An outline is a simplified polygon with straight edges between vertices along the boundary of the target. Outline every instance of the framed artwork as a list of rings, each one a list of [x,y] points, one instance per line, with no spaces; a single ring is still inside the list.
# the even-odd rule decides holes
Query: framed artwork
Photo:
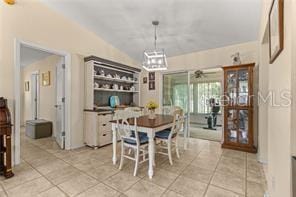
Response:
[[[50,84],[50,71],[48,71],[43,73],[42,74],[42,85],[45,86],[49,86]]]
[[[24,89],[27,93],[29,90],[29,81],[25,81],[25,85],[24,83],[25,87]]]
[[[155,81],[149,81],[149,90],[155,90]]]
[[[143,77],[143,84],[146,84],[147,82],[147,77]]]
[[[272,64],[279,55],[283,49],[284,41],[284,22],[283,18],[284,14],[284,0],[273,0],[273,1],[269,14],[269,50],[270,64]]]
[[[149,72],[149,81],[154,81],[155,79],[155,72]]]

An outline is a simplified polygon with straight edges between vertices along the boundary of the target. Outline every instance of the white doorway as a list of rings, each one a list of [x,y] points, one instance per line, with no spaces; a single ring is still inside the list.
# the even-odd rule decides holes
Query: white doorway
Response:
[[[15,42],[15,116],[14,123],[15,127],[13,141],[14,142],[13,159],[13,164],[15,165],[20,163],[20,142],[21,120],[22,107],[21,102],[22,88],[24,85],[21,79],[21,58],[22,52],[21,48],[25,47],[42,52],[49,53],[61,57],[60,62],[55,65],[55,69],[51,73],[57,77],[50,83],[53,83],[56,91],[53,95],[54,99],[54,102],[51,106],[54,111],[55,120],[53,121],[53,125],[54,131],[53,136],[60,147],[64,149],[70,149],[70,109],[71,81],[70,68],[71,58],[70,54],[65,52],[52,49],[49,49],[45,47],[22,41],[16,39]],[[42,92],[40,89],[41,86],[44,86],[43,73],[32,73],[30,82],[31,96],[33,102],[31,107],[32,113],[32,120],[41,118],[42,119],[40,111],[41,106],[40,105],[40,95]]]

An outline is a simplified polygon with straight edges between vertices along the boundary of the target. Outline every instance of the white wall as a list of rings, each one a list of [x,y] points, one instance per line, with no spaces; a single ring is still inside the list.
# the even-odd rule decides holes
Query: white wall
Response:
[[[267,111],[268,117],[267,122],[267,127],[268,131],[267,135],[268,153],[268,164],[267,177],[269,193],[271,197],[277,197],[281,196],[290,197],[292,196],[291,187],[291,146],[292,148],[291,140],[295,143],[295,139],[291,139],[293,133],[291,128],[294,124],[295,120],[292,120],[293,115],[296,112],[291,110],[295,108],[295,102],[293,98],[293,105],[285,107],[281,106],[281,107],[270,104],[269,103]],[[284,49],[278,58],[274,62],[273,64],[268,64],[264,58],[268,47],[264,44],[264,38],[268,22],[268,15],[272,0],[263,0],[260,34],[260,43],[263,43],[260,47],[261,55],[260,62],[260,66],[263,66],[263,70],[260,71],[268,70],[268,74],[260,74],[262,80],[268,83],[268,90],[275,92],[275,100],[277,103],[281,102],[280,93],[285,90],[290,91],[295,88],[295,82],[293,82],[293,72],[295,75],[295,69],[292,60],[296,54],[294,50],[292,54],[292,49],[295,50],[295,10],[296,12],[295,0],[284,0]],[[260,110],[266,110],[263,106]],[[263,86],[267,86],[267,84],[262,83]],[[261,130],[259,132],[265,132],[265,130]],[[264,69],[267,65],[269,68]]]
[[[54,106],[56,103],[56,97],[55,99],[56,93],[56,66],[62,57],[54,55],[52,55],[36,62],[30,65],[22,67],[21,72],[22,77],[21,78],[21,90],[21,124],[24,125],[27,120],[32,120],[32,101],[31,97],[32,91],[31,84],[32,86],[31,75],[33,72],[38,71],[39,73],[39,85],[40,83],[39,92],[40,90],[39,99],[40,103],[39,104],[39,118],[48,120],[53,122],[53,134],[56,132],[54,131],[55,125],[55,113],[56,111]],[[50,71],[50,86],[42,86],[42,73],[46,72]],[[29,81],[30,87],[29,91],[24,91],[24,85],[26,81]]]
[[[44,5],[37,0],[23,0],[21,1],[16,1],[16,5],[10,6],[0,1],[0,50],[0,95],[8,98],[10,103],[14,103],[14,42],[15,38],[34,43],[45,47],[68,52],[71,54],[71,78],[72,82],[71,93],[71,144],[72,148],[78,147],[83,145],[83,139],[80,138],[83,134],[83,101],[84,97],[83,90],[84,81],[83,74],[83,56],[93,55],[127,64],[133,66],[137,66],[136,62],[124,53],[109,44],[93,33],[80,26],[76,23],[68,19]]]

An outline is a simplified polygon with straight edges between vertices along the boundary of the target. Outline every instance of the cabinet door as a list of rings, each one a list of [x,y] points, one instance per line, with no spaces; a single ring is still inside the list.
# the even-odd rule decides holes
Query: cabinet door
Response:
[[[247,69],[242,69],[238,71],[238,95],[237,102],[239,106],[244,106],[249,105],[249,70]]]
[[[224,104],[232,106],[235,105],[236,105],[237,91],[237,71],[235,70],[230,70],[226,72],[226,82],[225,86],[226,90],[226,94],[227,98],[224,98],[228,101]]]
[[[226,118],[226,125],[227,123],[226,130],[226,141],[233,143],[237,143],[238,141],[238,115],[237,110],[233,109],[229,109],[228,111],[227,109],[227,114],[224,115],[228,116]]]
[[[242,144],[249,144],[249,110],[243,109],[245,110],[238,110],[238,120],[239,138],[239,143]]]

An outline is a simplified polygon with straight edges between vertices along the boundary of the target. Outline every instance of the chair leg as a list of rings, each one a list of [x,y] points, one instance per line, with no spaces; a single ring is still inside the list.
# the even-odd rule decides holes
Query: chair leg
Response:
[[[121,156],[119,169],[121,170],[123,165],[124,159],[124,145],[122,141],[121,143]]]
[[[170,164],[173,165],[172,158],[171,144],[171,143],[170,139],[167,144],[168,146],[168,155]]]
[[[180,158],[178,144],[178,140],[176,138],[175,145],[175,146],[177,158]]]
[[[139,151],[140,153],[139,146],[136,150],[135,159],[137,161],[135,161],[134,176],[136,176],[138,168],[139,162]]]

